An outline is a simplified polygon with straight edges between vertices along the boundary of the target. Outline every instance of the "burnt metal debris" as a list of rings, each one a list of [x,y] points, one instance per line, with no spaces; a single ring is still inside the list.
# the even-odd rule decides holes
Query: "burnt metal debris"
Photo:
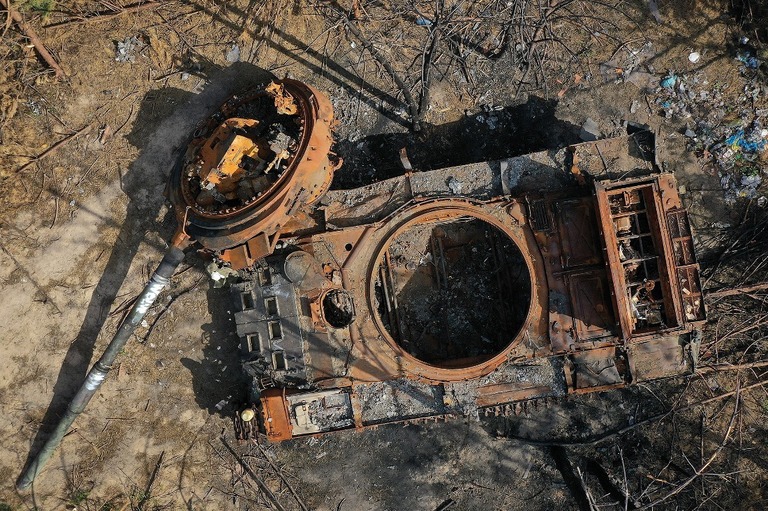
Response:
[[[168,254],[49,440],[19,481],[19,488],[27,488],[104,378],[116,356],[183,258],[183,250],[194,244],[212,260],[212,277],[230,283],[245,373],[251,378],[249,401],[235,417],[235,432],[242,441],[263,433],[272,441],[398,422],[508,414],[534,399],[599,391],[694,371],[698,347],[694,331],[706,317],[690,226],[672,175],[661,171],[656,160],[655,135],[647,130],[543,153],[404,175],[355,189],[327,191],[341,160],[331,152],[334,117],[329,99],[297,80],[275,81],[231,99],[199,126],[171,175],[167,192],[179,224]]]
[[[249,403],[235,425],[242,441],[259,429],[272,441],[391,423],[514,413],[529,400],[601,391],[652,379],[694,372],[698,346],[694,331],[706,318],[690,225],[672,174],[661,172],[656,157],[654,133],[635,128],[632,134],[509,159],[413,173],[355,189],[330,191],[294,233],[283,229],[277,250],[240,273],[231,289],[245,370],[252,382]],[[259,427],[243,427],[252,416]]]

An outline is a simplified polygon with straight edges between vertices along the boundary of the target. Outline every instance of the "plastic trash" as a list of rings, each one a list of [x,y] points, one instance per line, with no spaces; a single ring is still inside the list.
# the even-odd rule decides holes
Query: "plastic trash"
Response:
[[[738,52],[736,59],[745,64],[746,68],[754,69],[758,68],[760,64],[759,60],[749,51],[743,52]]]
[[[672,74],[663,78],[660,82],[661,87],[668,89],[673,89],[678,80],[677,76],[673,74]]]
[[[240,49],[238,45],[233,45],[228,52],[227,51],[226,58],[227,62],[233,63],[236,62],[240,61]]]
[[[700,59],[701,56],[700,53],[694,51],[689,54],[688,59],[691,63],[697,63]]]

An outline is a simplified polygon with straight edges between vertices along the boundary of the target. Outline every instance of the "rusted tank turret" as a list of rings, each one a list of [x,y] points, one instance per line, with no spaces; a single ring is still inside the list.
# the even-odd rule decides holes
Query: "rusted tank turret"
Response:
[[[303,208],[317,201],[327,190],[340,163],[330,151],[332,143],[333,111],[329,99],[316,90],[296,80],[281,80],[268,83],[231,98],[212,116],[198,126],[188,147],[171,173],[167,193],[173,205],[179,225],[167,253],[98,362],[94,365],[52,434],[17,482],[18,489],[28,489],[75,420],[104,381],[117,356],[184,258],[184,249],[194,244],[234,269],[245,268],[272,252],[280,232],[295,218],[302,216]]]

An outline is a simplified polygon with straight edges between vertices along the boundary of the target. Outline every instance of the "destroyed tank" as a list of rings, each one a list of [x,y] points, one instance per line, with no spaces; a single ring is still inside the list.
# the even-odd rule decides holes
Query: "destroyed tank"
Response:
[[[179,224],[169,252],[100,361],[95,365],[60,425],[18,483],[26,489],[103,380],[114,359],[192,244],[212,259],[208,269],[217,285],[229,284],[244,371],[250,382],[248,400],[233,418],[238,439],[249,440],[261,434],[274,441],[400,422],[506,415],[533,400],[599,391],[696,370],[697,328],[706,317],[690,225],[671,174],[662,172],[656,160],[654,133],[639,128],[623,136],[520,157],[412,173],[353,189],[327,191],[341,161],[332,151],[333,110],[328,99],[310,86],[289,79],[270,83],[228,100],[216,114],[200,124],[170,177],[167,193]]]

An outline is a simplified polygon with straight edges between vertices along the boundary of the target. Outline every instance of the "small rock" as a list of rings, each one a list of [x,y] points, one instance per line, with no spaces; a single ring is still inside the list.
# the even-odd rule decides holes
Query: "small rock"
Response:
[[[447,185],[453,194],[459,194],[462,192],[463,184],[455,179],[456,178],[451,177],[448,181]]]
[[[160,359],[158,359],[155,364],[158,369],[164,369],[166,365],[164,361]]]
[[[601,133],[598,126],[596,122],[590,118],[587,119],[582,126],[579,136],[584,141],[596,141],[601,137]]]

